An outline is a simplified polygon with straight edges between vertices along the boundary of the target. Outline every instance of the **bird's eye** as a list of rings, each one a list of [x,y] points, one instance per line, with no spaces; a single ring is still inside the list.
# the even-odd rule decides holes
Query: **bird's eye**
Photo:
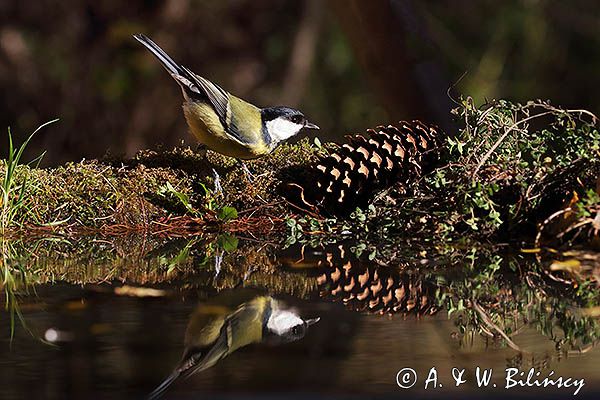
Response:
[[[292,328],[292,334],[295,336],[303,336],[304,332],[304,328],[302,325],[298,325]]]
[[[298,124],[300,124],[302,121],[302,116],[298,115],[295,115],[291,117],[291,122]]]

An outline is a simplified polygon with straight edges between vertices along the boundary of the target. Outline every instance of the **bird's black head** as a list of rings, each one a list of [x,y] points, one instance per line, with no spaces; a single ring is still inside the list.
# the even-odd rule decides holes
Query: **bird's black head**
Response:
[[[298,124],[303,123],[306,119],[303,113],[299,110],[288,107],[282,106],[276,106],[262,109],[262,118],[265,122],[274,120],[278,118],[282,118]]]
[[[296,109],[283,106],[276,107],[271,107],[262,109],[261,112],[264,129],[269,136],[272,142],[277,143],[285,140],[297,134],[302,128],[313,129],[319,129],[318,126],[308,121],[302,112]]]

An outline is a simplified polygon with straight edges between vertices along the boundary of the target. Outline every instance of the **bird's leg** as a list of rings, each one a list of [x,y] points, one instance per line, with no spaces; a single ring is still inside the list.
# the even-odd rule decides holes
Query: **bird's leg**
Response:
[[[214,192],[219,195],[223,195],[223,191],[220,180],[220,177],[217,171],[213,168],[212,171],[213,171],[214,187]]]
[[[214,266],[215,273],[214,277],[217,278],[219,275],[221,270],[221,266],[223,258],[223,254],[218,250],[217,250],[215,255],[215,259]]]
[[[238,159],[238,161],[241,165],[242,169],[243,170],[245,175],[249,182],[253,182],[255,180],[255,176],[251,173],[246,164],[242,161]]]
[[[258,271],[258,267],[254,265],[255,266],[249,267],[251,268],[247,270],[244,275],[243,280],[246,281],[256,272]]]
[[[234,290],[238,288],[243,287],[246,282],[253,274],[259,270],[257,266],[252,266],[247,270],[242,278],[234,287]]]

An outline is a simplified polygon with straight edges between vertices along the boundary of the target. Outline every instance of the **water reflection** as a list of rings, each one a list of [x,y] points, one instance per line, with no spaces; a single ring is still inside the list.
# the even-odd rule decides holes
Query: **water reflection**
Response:
[[[567,371],[574,370],[591,380],[585,391],[598,381],[597,363],[600,320],[589,315],[598,301],[596,282],[566,277],[567,271],[555,271],[549,276],[545,268],[560,255],[533,255],[488,248],[415,248],[398,244],[392,248],[378,247],[376,253],[352,243],[284,248],[240,240],[237,246],[224,246],[232,240],[201,238],[153,238],[141,242],[127,237],[120,242],[87,238],[89,247],[81,242],[45,241],[43,247],[27,242],[13,242],[2,260],[2,273],[11,272],[4,281],[7,305],[15,305],[18,297],[25,320],[39,337],[49,332],[57,335],[54,349],[32,338],[25,329],[15,329],[15,351],[8,350],[10,308],[0,316],[4,322],[0,340],[4,340],[0,362],[0,386],[14,381],[12,398],[24,398],[24,392],[51,369],[58,372],[50,390],[58,399],[70,382],[79,382],[73,397],[90,397],[109,387],[108,397],[128,398],[145,396],[171,371],[170,366],[176,364],[173,374],[153,393],[155,397],[175,381],[201,371],[194,378],[170,388],[169,397],[200,392],[215,395],[238,390],[258,395],[289,388],[289,395],[311,388],[322,395],[330,386],[340,393],[385,394],[398,390],[393,379],[399,367],[410,366],[425,371],[433,364],[447,371],[456,366],[471,368],[482,363],[495,368],[516,367],[526,369],[532,366]],[[316,329],[299,342],[312,320],[302,318],[323,317]],[[260,343],[294,342],[270,351],[268,346],[247,346]],[[12,367],[17,363],[30,371],[25,376]],[[215,265],[214,258],[223,255],[221,264]],[[28,296],[25,281],[33,284]],[[179,363],[183,338],[185,351]],[[149,288],[158,295],[148,297]]]
[[[482,340],[496,347],[507,346],[522,354],[534,355],[538,349],[521,344],[520,335],[527,329],[536,329],[555,349],[552,359],[590,351],[600,340],[600,320],[586,316],[592,308],[582,308],[582,304],[597,304],[597,291],[594,281],[580,281],[574,285],[568,281],[549,274],[541,259],[519,252],[499,252],[494,248],[449,249],[397,256],[399,249],[379,260],[357,255],[355,244],[346,244],[302,248],[300,262],[289,252],[287,258],[279,258],[286,270],[312,277],[316,280],[318,294],[321,299],[343,303],[349,310],[364,313],[425,317],[430,317],[442,311],[451,317],[457,329],[453,334],[466,347],[472,346],[475,340]],[[429,254],[425,259],[418,254]]]
[[[313,268],[320,297],[330,301],[340,301],[353,311],[383,314],[414,314],[418,316],[435,315],[440,309],[436,296],[442,289],[432,274],[426,274],[419,271],[419,263],[414,260],[396,263],[392,266],[378,264],[370,260],[357,257],[350,249],[350,245],[340,244],[326,247],[303,249],[302,263],[293,260],[293,256],[284,264],[291,270],[301,271],[309,268]]]
[[[320,318],[303,319],[294,308],[290,308],[286,303],[269,295],[260,294],[254,289],[240,289],[223,292],[198,306],[191,317],[186,330],[184,342],[185,349],[181,360],[170,375],[150,394],[149,399],[158,399],[177,379],[184,378],[212,367],[219,361],[242,347],[255,343],[265,342],[271,344],[279,344],[291,342],[303,338],[308,328],[318,322]]]

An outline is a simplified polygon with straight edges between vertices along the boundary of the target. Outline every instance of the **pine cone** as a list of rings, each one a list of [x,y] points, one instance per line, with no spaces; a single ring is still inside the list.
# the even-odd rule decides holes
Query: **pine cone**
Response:
[[[371,264],[363,265],[357,260],[345,259],[343,246],[339,246],[339,254],[327,253],[326,260],[319,263],[325,268],[325,272],[316,278],[321,298],[342,302],[349,308],[355,311],[383,314],[400,314],[407,315],[412,313],[418,316],[432,315],[440,311],[435,303],[435,294],[437,287],[433,284],[417,276],[403,272],[397,267],[382,267]]]
[[[430,165],[438,153],[438,142],[441,137],[440,129],[432,125],[426,125],[419,121],[400,122],[398,126],[380,126],[375,129],[368,129],[366,135],[347,135],[348,142],[338,147],[335,151],[315,165],[301,179],[288,183],[285,188],[284,195],[290,202],[300,208],[318,212],[323,211],[339,215],[353,211],[356,207],[366,205],[375,192],[397,183],[404,184],[419,177],[423,167]]]

